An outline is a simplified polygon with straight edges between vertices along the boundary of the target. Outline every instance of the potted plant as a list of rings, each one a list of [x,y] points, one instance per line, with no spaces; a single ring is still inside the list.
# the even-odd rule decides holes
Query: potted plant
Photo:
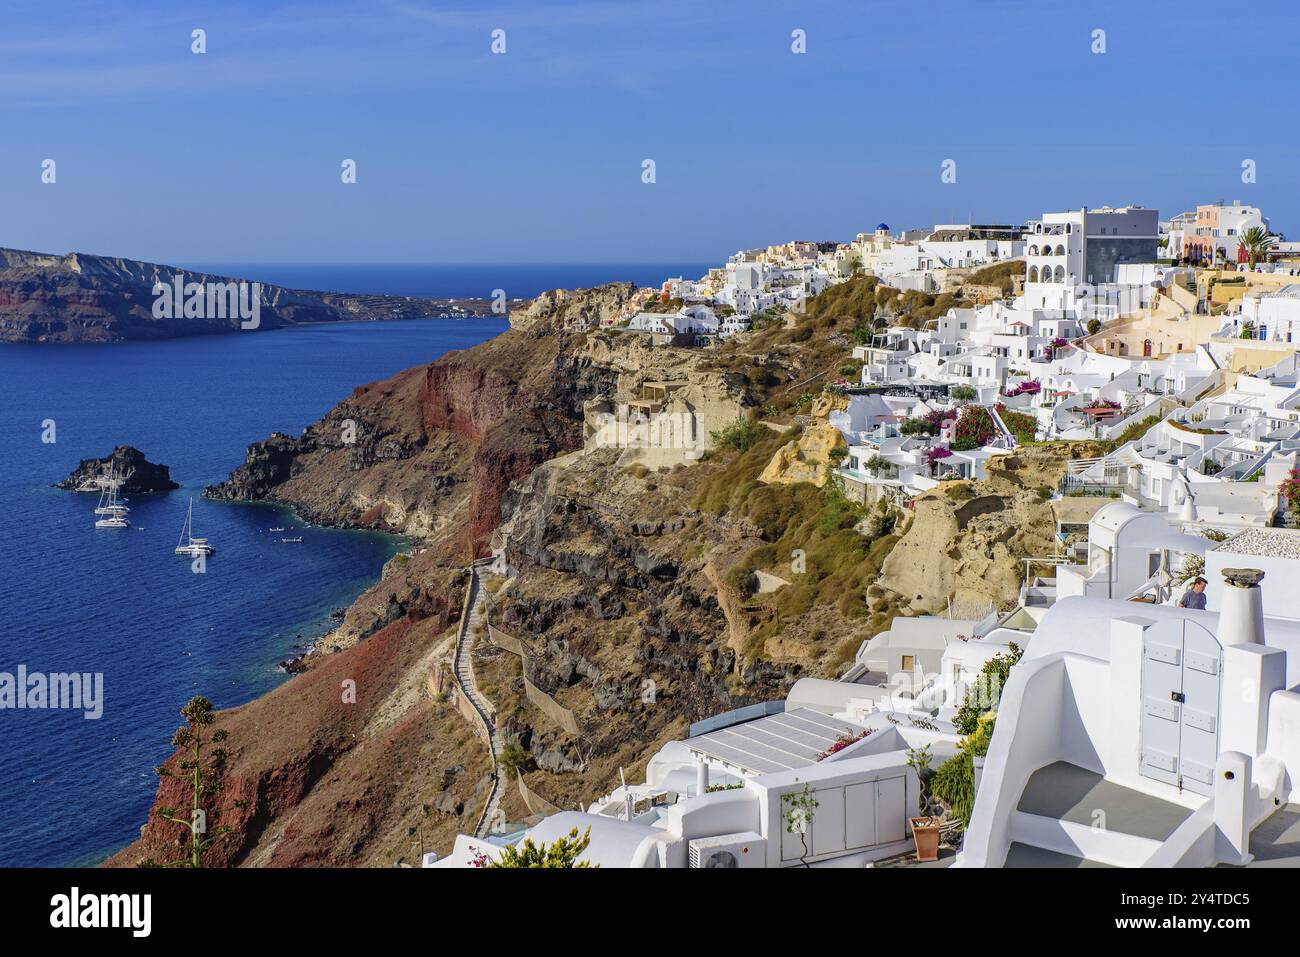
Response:
[[[930,780],[933,774],[931,749],[929,745],[907,750],[907,764],[916,772],[919,783],[919,804],[920,816],[909,818],[916,849],[917,862],[939,861],[939,845],[941,825],[941,817],[933,813],[933,801],[930,791]]]

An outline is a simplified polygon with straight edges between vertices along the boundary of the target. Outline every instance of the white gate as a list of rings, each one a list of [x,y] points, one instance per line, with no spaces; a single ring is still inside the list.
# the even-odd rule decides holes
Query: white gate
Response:
[[[1217,758],[1220,709],[1221,647],[1213,634],[1201,625],[1186,620],[1162,622],[1147,629],[1144,639],[1142,680],[1141,775],[1204,795],[1212,794],[1214,769]]]

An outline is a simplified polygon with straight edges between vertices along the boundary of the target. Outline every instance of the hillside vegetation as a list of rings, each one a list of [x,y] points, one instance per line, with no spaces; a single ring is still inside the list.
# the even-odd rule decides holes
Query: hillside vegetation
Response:
[[[1026,262],[1022,259],[1016,259],[997,263],[977,270],[967,277],[966,282],[971,285],[998,285],[1002,290],[1003,294],[1008,296],[1012,294],[1014,277],[1024,277]]]

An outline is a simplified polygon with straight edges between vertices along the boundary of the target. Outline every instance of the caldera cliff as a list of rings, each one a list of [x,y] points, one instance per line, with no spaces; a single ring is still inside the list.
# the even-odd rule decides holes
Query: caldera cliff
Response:
[[[782,697],[797,677],[836,675],[860,643],[917,604],[913,582],[887,563],[896,544],[924,540],[928,526],[896,511],[848,503],[833,483],[791,475],[789,449],[828,412],[821,390],[851,347],[852,321],[810,311],[710,350],[650,346],[644,337],[602,328],[602,322],[642,306],[648,295],[627,283],[592,290],[548,293],[511,316],[511,329],[491,341],[357,389],[301,436],[275,435],[250,447],[245,463],[205,494],[222,499],[283,502],[317,523],[400,531],[412,540],[305,661],[305,670],[263,697],[219,714],[229,754],[209,822],[230,829],[210,850],[207,863],[229,865],[386,865],[417,862],[420,850],[448,851],[457,832],[473,832],[491,794],[495,769],[448,679],[472,559],[497,551],[496,571],[482,573],[491,628],[471,632],[474,671],[509,750],[499,817],[518,821],[534,811],[585,805],[617,783],[622,768],[635,781],[659,745],[685,735],[690,722],[748,703]],[[692,420],[696,445],[650,448],[609,424],[638,409]],[[111,865],[176,859],[187,833],[153,818]],[[970,493],[1021,501],[1016,521],[1043,521],[1010,471],[1001,486]],[[159,788],[156,807],[186,806],[184,788],[168,777]],[[789,583],[773,591],[754,587],[757,570]],[[815,443],[797,457],[800,468],[816,470]],[[989,552],[998,569],[1015,557]]]

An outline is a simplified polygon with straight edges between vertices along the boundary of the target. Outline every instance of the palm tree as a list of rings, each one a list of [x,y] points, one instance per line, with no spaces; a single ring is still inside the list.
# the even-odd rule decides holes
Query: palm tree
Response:
[[[1252,226],[1243,232],[1240,237],[1240,243],[1246,249],[1251,267],[1271,249],[1277,245],[1277,237],[1262,226]]]

